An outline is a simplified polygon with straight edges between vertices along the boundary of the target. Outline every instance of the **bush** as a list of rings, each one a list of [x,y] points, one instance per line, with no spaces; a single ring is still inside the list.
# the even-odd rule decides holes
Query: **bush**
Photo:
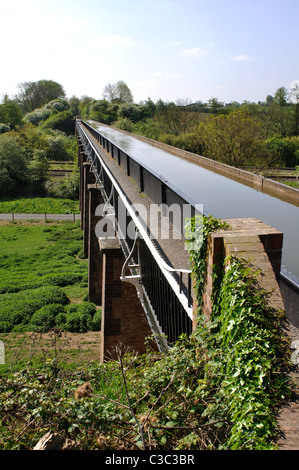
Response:
[[[97,311],[93,317],[91,324],[91,327],[92,331],[100,331],[101,329],[101,322],[102,316],[100,311]]]
[[[77,200],[79,195],[79,188],[80,176],[79,172],[77,168],[75,168],[71,175],[66,175],[61,182],[57,186],[53,187],[49,186],[49,192],[55,197]]]
[[[65,323],[65,328],[67,331],[81,333],[93,330],[98,322],[98,317],[94,319],[96,312],[95,304],[88,302],[83,302],[77,306],[73,305],[69,306],[67,309]]]
[[[44,276],[43,277],[43,283],[55,286],[64,287],[69,285],[73,285],[80,282],[83,278],[83,274],[79,274],[68,272],[70,273],[54,274],[48,274]]]
[[[124,118],[120,118],[116,121],[113,122],[112,125],[113,126],[119,129],[129,132],[133,132],[134,130],[134,123],[129,119],[125,117]]]
[[[28,182],[28,173],[27,168],[28,162],[25,153],[16,136],[11,133],[0,135],[0,197],[8,196],[21,193],[23,188],[27,186]]]
[[[33,314],[30,323],[34,330],[46,332],[56,326],[57,322],[56,318],[59,314],[63,313],[65,309],[64,305],[60,304],[50,304],[42,307]]]
[[[9,327],[11,332],[11,330],[15,330],[17,326],[22,325],[22,326],[30,324],[32,316],[43,307],[52,304],[66,305],[69,301],[63,290],[57,287],[48,286],[39,288],[26,290],[13,294],[4,294],[1,299],[0,310],[1,308],[1,320],[2,326],[6,332]]]
[[[52,110],[45,107],[41,108],[38,108],[31,112],[26,114],[24,117],[24,121],[32,124],[36,126],[40,124],[42,122],[46,120],[51,116],[52,112]]]
[[[10,129],[9,125],[5,124],[0,122],[0,134],[2,134],[10,131]]]
[[[298,140],[285,138],[274,136],[267,140],[265,144],[267,151],[269,160],[269,164],[273,166],[275,165],[287,167],[294,167],[299,161],[299,149]]]
[[[72,136],[67,136],[63,133],[61,131],[49,130],[46,135],[47,137],[48,148],[47,155],[48,159],[52,161],[73,161],[76,154],[76,139]]]
[[[69,135],[74,133],[75,127],[75,122],[72,115],[70,111],[66,110],[50,116],[47,120],[42,123],[40,127],[43,129],[55,129],[64,132]]]
[[[69,105],[67,101],[61,99],[57,99],[51,101],[45,105],[45,108],[48,109],[54,110],[60,112],[64,111],[69,109]]]

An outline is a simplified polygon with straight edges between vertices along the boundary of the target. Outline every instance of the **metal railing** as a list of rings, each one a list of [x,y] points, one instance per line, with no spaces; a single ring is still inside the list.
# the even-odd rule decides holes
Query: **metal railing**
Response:
[[[175,192],[173,188],[143,165],[115,145],[86,123],[78,119],[76,123],[77,132],[84,146],[84,150],[91,165],[90,171],[94,173],[97,187],[101,191],[104,201],[103,215],[113,216],[114,227],[126,259],[122,272],[121,280],[134,284],[160,349],[164,350],[174,343],[183,332],[189,335],[192,331],[192,325],[193,313],[191,287],[191,270],[185,269],[175,269],[168,265],[161,256],[154,242],[150,237],[148,228],[140,218],[105,162],[100,149],[93,142],[89,134],[93,136],[100,144],[126,171],[127,175],[132,177],[137,183],[141,191],[146,191],[147,196],[152,194],[155,203],[167,203],[177,201],[190,204],[181,194]],[[129,225],[134,227],[135,237],[128,236],[126,229]],[[122,221],[118,219],[120,213]]]

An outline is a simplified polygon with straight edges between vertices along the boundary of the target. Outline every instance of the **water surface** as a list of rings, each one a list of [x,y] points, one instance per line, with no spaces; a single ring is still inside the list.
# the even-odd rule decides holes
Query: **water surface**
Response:
[[[162,176],[181,191],[199,204],[203,204],[204,212],[223,219],[232,218],[249,218],[254,217],[283,232],[284,236],[284,243],[282,255],[282,265],[299,279],[299,207],[263,193],[243,184],[187,161],[138,139],[93,121],[89,123],[104,136],[121,148],[132,157],[144,164],[158,174]]]

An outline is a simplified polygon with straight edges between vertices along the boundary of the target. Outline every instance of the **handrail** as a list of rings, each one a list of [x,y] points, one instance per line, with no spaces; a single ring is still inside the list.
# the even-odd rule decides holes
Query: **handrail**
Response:
[[[193,309],[189,304],[189,299],[181,291],[181,281],[179,284],[174,278],[171,273],[176,273],[187,274],[190,278],[192,271],[190,270],[178,268],[177,269],[170,266],[163,260],[149,236],[133,210],[126,196],[121,189],[113,175],[103,160],[102,156],[91,141],[81,123],[77,119],[77,126],[83,134],[88,143],[99,159],[102,166],[109,177],[114,187],[126,208],[135,225],[138,229],[140,235],[148,247],[158,265],[180,302],[190,319],[193,320]],[[188,284],[190,284],[189,280]]]

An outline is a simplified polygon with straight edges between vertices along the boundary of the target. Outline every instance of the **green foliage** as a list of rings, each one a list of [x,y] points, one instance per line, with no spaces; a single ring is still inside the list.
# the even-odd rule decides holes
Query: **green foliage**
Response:
[[[1,245],[0,266],[0,332],[29,330],[34,329],[46,331],[54,326],[58,326],[62,329],[79,332],[93,330],[100,326],[100,314],[90,302],[80,300],[86,294],[87,278],[87,267],[85,261],[78,259],[75,255],[81,250],[82,242],[82,234],[78,223],[37,224],[19,223],[4,224],[0,226]],[[75,293],[76,305],[70,304],[70,292]]]
[[[119,105],[115,104],[111,104],[107,102],[109,101],[103,100],[93,100],[87,103],[82,111],[83,117],[93,119],[102,123],[110,125],[114,121],[117,119],[117,113]]]
[[[17,130],[0,135],[0,197],[11,197],[15,195],[42,195],[46,194],[47,184],[49,180],[49,176],[48,172],[50,160],[61,160],[65,161],[70,160],[74,160],[77,145],[75,136],[67,136],[63,131],[48,129],[43,131],[40,126],[37,127],[30,123],[28,123]],[[58,197],[75,198],[78,196],[78,170],[76,167],[74,172],[70,177],[63,182],[65,186],[57,193]],[[69,110],[52,115],[59,120],[65,112],[70,116]]]
[[[42,108],[38,108],[31,112],[26,114],[24,117],[24,121],[30,123],[34,125],[37,125],[44,121],[50,117],[52,113],[51,109],[44,107]]]
[[[203,148],[203,156],[234,166],[239,166],[251,164],[255,164],[263,159],[264,155],[262,149],[262,139],[260,127],[256,120],[251,117],[246,113],[240,110],[236,110],[227,115],[217,115],[210,118],[200,124],[198,128],[198,136]]]
[[[206,250],[209,233],[222,226],[219,221],[211,218],[203,219],[203,238],[200,250],[191,251],[191,259],[195,281],[198,306],[197,317],[198,323],[193,336],[203,350],[206,361],[204,381],[211,380],[210,386],[215,390],[214,400],[203,414],[209,414],[210,419],[225,419],[228,424],[226,431],[227,438],[221,444],[222,448],[243,450],[274,449],[276,433],[275,404],[285,399],[290,394],[290,387],[283,373],[288,369],[289,353],[282,331],[280,313],[268,310],[265,293],[260,290],[256,284],[254,273],[243,265],[238,259],[232,258],[224,274],[217,272],[214,281],[216,288],[213,297],[213,307],[212,318],[208,322],[201,311],[201,298],[206,269]]]
[[[192,267],[192,273],[194,280],[194,284],[197,302],[201,302],[201,297],[202,295],[207,264],[206,254],[209,234],[219,229],[227,229],[228,224],[217,219],[210,215],[208,216],[196,217],[187,221],[186,226],[186,233],[190,233],[194,234],[193,238],[188,237],[187,248],[189,247],[191,267]]]
[[[17,104],[17,103],[11,100],[6,100],[5,104],[0,104],[0,122],[5,124],[10,128],[8,129],[13,129],[17,126],[22,124],[23,116],[20,108]]]
[[[112,125],[117,128],[128,132],[133,132],[134,126],[133,122],[129,119],[125,117],[124,118],[120,118],[116,121],[113,122]]]
[[[38,125],[49,118],[51,116],[69,109],[69,106],[67,102],[62,100],[52,100],[41,108],[35,108],[33,112],[28,113],[24,116],[24,120],[33,124]]]
[[[22,192],[23,188],[28,185],[28,160],[22,147],[15,136],[9,133],[0,135],[0,196],[18,194]]]
[[[0,134],[2,134],[10,131],[10,127],[7,124],[0,122]]]
[[[70,199],[63,199],[47,197],[43,198],[27,198],[7,199],[0,201],[0,213],[6,213],[33,214],[79,214],[78,202]]]
[[[80,306],[71,305],[67,310],[65,321],[65,327],[66,331],[83,333],[94,329],[96,322],[93,322],[93,319],[96,313],[96,309],[94,304],[87,302],[83,302]]]
[[[225,357],[220,367],[216,365],[215,375],[222,377],[218,393],[228,410],[227,416],[231,423],[231,427],[227,444],[228,449],[237,450],[270,449],[276,429],[274,404],[285,399],[289,392],[288,385],[282,373],[286,370],[287,358],[286,343],[282,333],[279,315],[268,310],[265,293],[257,289],[251,270],[243,266],[239,260],[233,258],[224,276],[219,296],[218,334],[217,339],[218,351],[213,354],[213,361],[221,356]]]
[[[172,134],[161,134],[158,140],[164,143],[196,154],[201,155],[203,151],[203,144],[201,143],[199,135],[195,134],[194,132],[190,132],[176,136]]]
[[[79,194],[79,189],[80,175],[79,171],[76,166],[73,171],[70,175],[66,175],[59,183],[52,186],[48,183],[48,193],[55,197],[76,200],[78,200]]]
[[[269,156],[269,161],[273,167],[276,165],[286,167],[293,167],[299,163],[299,141],[297,137],[289,138],[284,138],[277,136],[273,136],[265,141],[265,145]]]
[[[58,83],[52,80],[40,80],[36,82],[23,82],[18,85],[19,93],[15,96],[15,100],[19,105],[22,109],[24,113],[32,112],[34,110],[42,107],[47,103],[53,100],[65,97],[65,93],[63,87]]]
[[[48,130],[44,135],[47,139],[48,148],[47,149],[47,158],[52,161],[73,161],[76,154],[76,148],[77,144],[75,136],[69,135],[57,130]]]
[[[54,114],[53,114],[40,125],[41,129],[45,130],[46,129],[51,129],[58,130],[64,132],[69,135],[74,133],[75,126],[75,122],[74,120],[71,112],[67,110]]]

